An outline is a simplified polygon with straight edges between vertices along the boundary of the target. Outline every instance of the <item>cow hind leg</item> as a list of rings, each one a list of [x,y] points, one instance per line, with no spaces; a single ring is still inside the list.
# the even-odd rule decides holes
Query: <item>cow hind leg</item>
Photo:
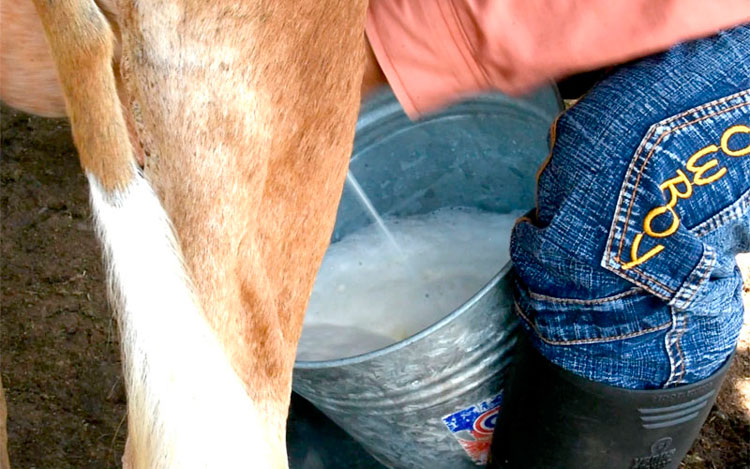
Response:
[[[145,169],[173,224],[199,305],[260,416],[255,422],[262,433],[256,440],[246,439],[247,455],[253,455],[252,443],[259,440],[272,450],[271,462],[283,466],[285,426],[296,346],[314,277],[329,241],[351,151],[364,59],[364,17],[366,2],[346,0],[258,0],[253,2],[173,0],[139,0],[121,11],[123,82],[135,109],[137,133],[146,153]],[[182,406],[194,426],[206,429],[205,452],[214,453],[230,430],[201,414],[210,401],[197,406]],[[181,325],[165,339],[165,348],[184,334]],[[130,427],[134,454],[138,455],[137,427]],[[167,428],[181,423],[180,415],[165,420]],[[244,461],[249,467],[267,467],[262,462]],[[175,400],[170,394],[163,393],[164,399]]]
[[[149,184],[137,169],[119,101],[112,69],[113,37],[108,24],[92,0],[35,0],[58,70],[81,164],[90,184],[92,209],[107,263],[112,296],[120,326],[127,391],[132,464],[136,468],[188,467],[235,467],[239,461],[252,461],[260,467],[285,466],[284,456],[273,455],[260,430],[258,413],[195,302],[182,263],[180,251],[167,216]]]

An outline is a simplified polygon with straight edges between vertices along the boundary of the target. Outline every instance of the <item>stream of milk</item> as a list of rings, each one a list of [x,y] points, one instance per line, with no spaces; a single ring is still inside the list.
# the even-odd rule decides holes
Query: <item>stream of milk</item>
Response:
[[[390,244],[392,249],[395,249],[399,255],[403,255],[400,247],[378,212],[361,186],[356,178],[349,170],[346,177],[346,183],[354,192],[360,204],[377,226],[380,232],[387,240]]]
[[[514,222],[522,213],[499,214],[464,208],[445,208],[426,215],[384,220],[385,227],[392,235],[391,241],[385,238],[375,223],[345,237],[329,247],[317,276],[305,320],[296,359],[303,361],[327,360],[358,355],[398,342],[430,326],[454,310],[476,293],[505,265],[509,258],[509,237]],[[398,251],[392,248],[393,241],[399,246]]]

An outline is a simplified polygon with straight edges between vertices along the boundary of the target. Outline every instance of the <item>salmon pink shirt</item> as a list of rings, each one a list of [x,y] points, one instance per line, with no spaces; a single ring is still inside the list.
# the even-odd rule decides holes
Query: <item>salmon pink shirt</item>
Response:
[[[622,62],[667,49],[678,42],[710,35],[718,30],[750,21],[750,0],[387,0],[371,0],[367,16],[366,33],[379,64],[400,102],[411,117],[432,111],[460,97],[488,89],[498,89],[510,94],[519,94],[529,91],[543,83],[575,73]]]

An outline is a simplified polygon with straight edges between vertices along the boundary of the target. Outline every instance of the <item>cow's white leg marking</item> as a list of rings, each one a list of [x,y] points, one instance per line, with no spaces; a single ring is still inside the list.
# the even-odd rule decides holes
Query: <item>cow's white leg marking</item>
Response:
[[[183,266],[178,245],[168,218],[152,188],[143,176],[136,175],[125,191],[106,193],[93,175],[87,174],[90,185],[92,207],[107,264],[112,299],[118,313],[127,382],[130,436],[135,448],[148,448],[145,454],[135,454],[134,466],[154,468],[235,467],[271,467],[273,458],[261,429],[266,427],[263,408],[252,402],[203,316],[191,291],[189,278]]]

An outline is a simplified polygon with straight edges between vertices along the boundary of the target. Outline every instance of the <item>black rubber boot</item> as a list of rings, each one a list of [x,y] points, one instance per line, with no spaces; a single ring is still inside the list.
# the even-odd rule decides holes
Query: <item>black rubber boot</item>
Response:
[[[730,364],[732,357],[711,377],[696,383],[663,390],[629,390],[587,380],[549,362],[524,337],[517,348],[516,364],[510,375],[493,439],[489,468],[617,469],[622,468],[654,469],[677,468],[694,441],[714,402]]]

